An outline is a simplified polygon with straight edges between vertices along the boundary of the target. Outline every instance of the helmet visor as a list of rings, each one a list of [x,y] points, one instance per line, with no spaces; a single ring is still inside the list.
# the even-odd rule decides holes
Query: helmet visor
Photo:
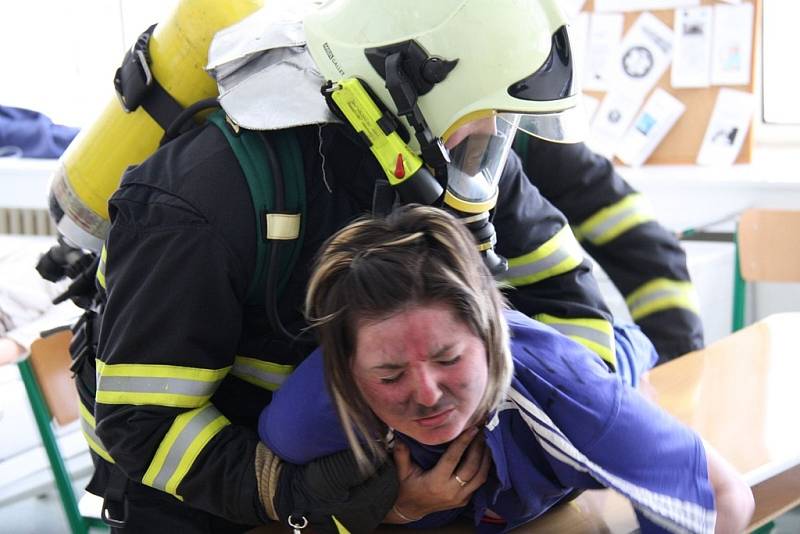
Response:
[[[538,138],[559,143],[578,143],[585,139],[588,125],[587,114],[579,99],[577,106],[555,113],[530,114],[522,115],[519,121],[519,130]]]
[[[451,160],[447,170],[449,193],[465,203],[474,205],[471,209],[462,211],[485,211],[477,206],[494,200],[498,182],[513,142],[520,116],[516,114],[500,113],[470,121],[457,129],[444,141]]]

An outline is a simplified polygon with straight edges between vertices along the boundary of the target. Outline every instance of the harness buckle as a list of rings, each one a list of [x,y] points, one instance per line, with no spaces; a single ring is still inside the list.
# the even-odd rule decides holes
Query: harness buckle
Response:
[[[122,518],[120,519],[112,517],[109,505],[111,501],[108,497],[104,498],[101,513],[101,520],[107,525],[113,528],[124,528],[127,522],[129,510],[129,506],[127,497],[123,496],[122,501],[123,505]]]
[[[129,515],[129,504],[127,495],[128,479],[118,466],[112,464],[107,485],[104,492],[104,496],[103,505],[101,511],[101,518],[106,525],[115,528],[125,528]],[[120,511],[120,503],[122,515],[121,519],[116,512]],[[112,517],[112,509],[115,513]]]
[[[149,42],[156,25],[152,25],[139,36],[133,46],[126,54],[120,67],[116,70],[114,78],[114,85],[117,96],[124,111],[130,113],[137,110],[153,85],[155,79],[150,68]]]

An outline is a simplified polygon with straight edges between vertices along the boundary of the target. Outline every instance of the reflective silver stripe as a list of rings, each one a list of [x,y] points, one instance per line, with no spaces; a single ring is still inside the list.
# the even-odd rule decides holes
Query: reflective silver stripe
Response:
[[[262,384],[268,389],[272,389],[271,385],[276,389],[285,381],[288,375],[270,372],[245,365],[240,365],[236,363],[231,372],[232,375],[252,383]]]
[[[96,402],[104,404],[122,404],[163,406],[189,408],[197,408],[204,405],[230,370],[230,367],[215,369],[193,368],[160,364],[106,364],[96,359],[98,379]]]
[[[79,401],[80,424],[89,447],[98,455],[110,463],[115,463],[113,459],[105,448],[95,432],[95,427],[96,425],[94,417],[89,411],[83,403]]]
[[[108,392],[141,393],[159,393],[203,397],[207,397],[213,394],[220,382],[208,382],[174,378],[136,377],[101,376],[97,386],[97,391]]]
[[[570,257],[569,249],[559,248],[546,257],[533,262],[515,267],[511,267],[503,274],[503,278],[508,279],[523,277],[533,276],[551,269]]]
[[[553,322],[548,322],[547,324],[566,336],[574,336],[583,338],[591,341],[603,346],[607,347],[610,339],[609,334],[592,328],[569,324]]]
[[[650,303],[663,298],[670,297],[683,294],[683,292],[676,288],[672,289],[665,289],[640,297],[631,303],[631,314]]]
[[[185,454],[193,444],[196,437],[208,426],[221,415],[219,411],[211,405],[207,405],[196,414],[181,431],[172,444],[158,472],[150,485],[163,491],[167,491],[167,485],[171,477],[176,473]]]
[[[257,387],[271,391],[276,391],[285,380],[288,375],[294,370],[294,366],[286,364],[281,364],[245,356],[236,356],[231,372],[232,375]]]
[[[81,417],[80,422],[82,430],[92,439],[98,444],[102,444],[102,442],[96,435],[94,427],[91,426],[90,422],[85,419],[86,418]]]
[[[578,267],[583,261],[584,253],[574,236],[570,227],[565,225],[554,236],[534,250],[522,256],[508,258],[509,270],[502,275],[502,279],[511,285],[520,286],[536,283],[542,280],[564,274]]]
[[[696,294],[691,282],[659,278],[645,284],[626,297],[626,302],[633,320],[636,321],[651,314],[666,310],[682,308],[699,314],[699,308]]]
[[[100,439],[96,434],[95,429],[91,427],[90,423],[83,418],[80,419],[81,428],[87,439],[89,446],[100,456],[110,463],[114,463],[114,460],[113,460]]]
[[[600,210],[577,227],[576,234],[581,240],[588,240],[597,246],[601,246],[615,239],[629,230],[654,219],[652,208],[642,195],[634,193],[629,195],[612,205]]]
[[[615,342],[612,325],[606,319],[592,318],[562,318],[546,314],[538,314],[532,318],[548,325],[599,355],[611,367],[616,368],[616,361]]]
[[[613,228],[619,223],[625,219],[637,213],[640,209],[637,204],[633,204],[626,209],[610,217],[594,228],[586,232],[583,237],[592,242],[599,240],[604,236],[604,234]]]

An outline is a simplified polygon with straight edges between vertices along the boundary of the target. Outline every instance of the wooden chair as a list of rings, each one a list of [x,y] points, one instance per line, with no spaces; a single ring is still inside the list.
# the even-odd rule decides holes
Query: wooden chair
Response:
[[[72,533],[77,534],[87,534],[90,528],[99,527],[106,528],[98,514],[82,514],[78,500],[73,490],[71,480],[59,448],[51,422],[61,425],[65,425],[74,421],[79,417],[77,392],[69,369],[71,361],[68,349],[71,338],[71,331],[65,328],[47,333],[33,343],[28,357],[18,363],[19,369],[42,441],[49,460],[58,492]]]
[[[747,282],[800,282],[800,210],[780,210],[752,208],[743,212],[737,226],[734,282],[733,331],[737,331],[745,326],[746,298]]]

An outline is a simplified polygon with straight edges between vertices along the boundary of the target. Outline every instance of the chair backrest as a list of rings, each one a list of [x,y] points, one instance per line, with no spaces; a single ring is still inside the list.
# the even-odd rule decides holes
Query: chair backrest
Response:
[[[734,271],[734,293],[732,330],[737,331],[746,324],[746,282],[800,282],[800,210],[783,210],[752,208],[742,213],[737,226],[736,248],[737,252]]]
[[[69,368],[71,361],[68,349],[72,334],[70,330],[64,330],[45,337],[40,338],[32,343],[30,353],[30,363],[34,374],[47,406],[56,423],[60,425],[68,424],[78,418],[78,402],[75,384]]]
[[[800,210],[778,210],[753,208],[743,212],[738,225],[738,241],[739,259],[742,276],[746,281],[779,282],[800,282]]]
[[[20,373],[26,388],[33,413],[47,455],[52,469],[53,475],[72,534],[88,534],[91,528],[103,524],[98,520],[82,516],[70,477],[51,425],[51,416],[60,426],[76,420],[79,415],[77,393],[70,370],[71,360],[68,349],[73,333],[68,329],[51,331],[32,343],[29,357],[18,362]]]

